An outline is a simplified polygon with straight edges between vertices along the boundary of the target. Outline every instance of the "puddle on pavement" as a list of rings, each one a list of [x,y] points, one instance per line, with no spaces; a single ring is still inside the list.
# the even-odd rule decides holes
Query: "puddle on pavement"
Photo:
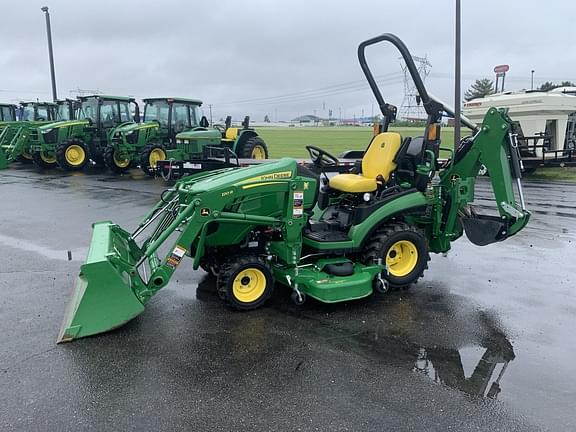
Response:
[[[383,299],[368,299],[346,304],[325,305],[317,302],[308,302],[301,310],[291,303],[288,290],[277,286],[270,306],[280,317],[288,315],[306,322],[305,330],[309,336],[318,341],[381,363],[401,368],[426,377],[436,383],[447,386],[476,397],[496,399],[504,387],[502,383],[509,365],[515,358],[514,348],[492,314],[474,308],[464,298],[439,290],[421,290],[408,294],[394,293]],[[196,299],[205,302],[220,302],[215,290],[215,279],[204,274],[195,290]]]

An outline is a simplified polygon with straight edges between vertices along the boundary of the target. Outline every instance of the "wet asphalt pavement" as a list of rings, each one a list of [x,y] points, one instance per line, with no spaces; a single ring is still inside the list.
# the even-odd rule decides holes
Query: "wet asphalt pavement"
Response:
[[[290,302],[288,290],[278,287],[268,307],[248,313],[230,312],[217,298],[212,277],[181,264],[171,283],[154,297],[144,313],[117,331],[57,346],[55,341],[70,291],[88,249],[92,222],[110,219],[129,229],[133,228],[166,186],[160,181],[138,175],[119,177],[100,171],[72,174],[53,171],[42,174],[30,167],[15,167],[0,173],[0,431],[158,430],[257,431],[470,430],[495,431],[576,430],[576,335],[576,291],[574,274],[576,254],[576,184],[525,182],[525,194],[534,218],[523,232],[505,242],[480,248],[463,238],[454,243],[449,256],[434,256],[423,280],[411,290],[344,304],[326,305],[311,301],[299,309]],[[477,188],[478,203],[489,205],[488,182],[482,179]]]

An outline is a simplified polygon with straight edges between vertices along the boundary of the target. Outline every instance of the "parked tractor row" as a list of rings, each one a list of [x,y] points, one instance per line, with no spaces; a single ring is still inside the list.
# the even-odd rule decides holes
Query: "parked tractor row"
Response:
[[[205,147],[226,149],[242,158],[266,159],[269,155],[266,144],[249,125],[247,116],[241,128],[233,127],[229,118],[224,126],[210,126],[207,119],[200,114],[201,101],[181,98],[154,98],[144,99],[144,113],[141,121],[139,105],[134,98],[97,95],[80,97],[76,100],[67,100],[54,103],[23,103],[18,106],[6,104],[1,104],[0,141],[0,169],[15,161],[32,161],[40,169],[60,168],[70,171],[78,171],[90,164],[104,165],[114,172],[121,173],[132,167],[139,166],[148,175],[155,176],[157,161],[177,157],[181,160],[202,159]]]

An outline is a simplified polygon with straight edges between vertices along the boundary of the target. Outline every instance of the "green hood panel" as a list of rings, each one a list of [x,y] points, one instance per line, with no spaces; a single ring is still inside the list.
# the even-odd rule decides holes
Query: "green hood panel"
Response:
[[[227,187],[248,186],[248,185],[266,182],[272,182],[276,180],[284,180],[296,178],[297,173],[297,163],[295,159],[289,158],[284,158],[277,161],[243,168],[231,169],[221,173],[213,175],[195,182],[187,183],[185,187],[192,193],[198,193]]]
[[[222,136],[219,130],[213,129],[206,130],[193,130],[182,132],[176,135],[176,139],[192,140],[197,139],[216,139],[220,140]]]
[[[69,120],[53,122],[40,126],[39,129],[40,132],[56,128],[61,128],[77,126],[87,126],[90,124],[89,120],[85,119],[79,120]]]
[[[115,132],[119,132],[125,134],[138,130],[147,129],[158,129],[161,125],[156,121],[148,121],[150,122],[138,123],[130,123],[119,127],[115,129]]]

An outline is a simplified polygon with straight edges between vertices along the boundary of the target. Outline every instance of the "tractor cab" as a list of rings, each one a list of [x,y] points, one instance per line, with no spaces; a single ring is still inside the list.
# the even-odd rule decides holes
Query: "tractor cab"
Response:
[[[21,102],[18,111],[18,121],[56,121],[58,108],[56,104],[48,102]]]
[[[79,96],[80,108],[78,114],[80,119],[88,119],[94,127],[103,133],[124,123],[134,122],[139,120],[139,108],[134,98],[128,97],[120,97],[110,96],[95,95],[91,96]],[[133,117],[132,113],[133,108],[135,113]]]
[[[79,101],[71,99],[67,99],[63,100],[58,100],[56,103],[57,107],[56,118],[57,121],[61,121],[74,120],[79,110],[81,105]]]
[[[16,111],[17,107],[16,106],[12,104],[8,104],[0,103],[0,122],[5,122],[16,121]]]
[[[174,98],[148,98],[144,100],[145,104],[144,111],[144,123],[154,121],[158,122],[160,126],[160,136],[168,138],[165,140],[168,147],[172,147],[175,143],[176,136],[177,134],[200,126],[201,117],[200,112],[201,101],[192,99]]]

